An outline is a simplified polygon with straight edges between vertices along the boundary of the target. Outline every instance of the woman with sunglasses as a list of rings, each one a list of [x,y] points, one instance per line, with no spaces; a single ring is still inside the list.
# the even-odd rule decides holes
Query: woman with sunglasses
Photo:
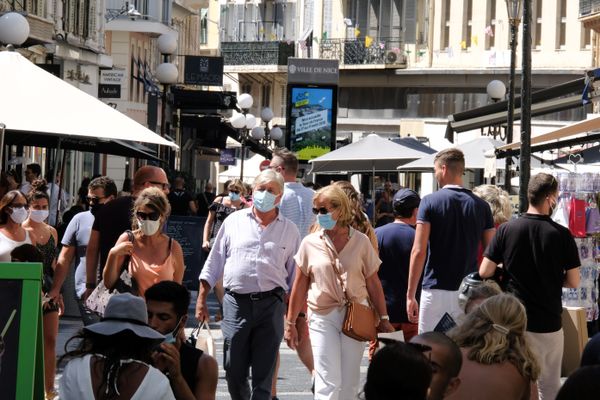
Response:
[[[118,280],[122,266],[126,256],[130,256],[129,267],[129,272],[134,280],[139,295],[143,296],[146,289],[158,282],[168,280],[182,284],[184,270],[183,252],[179,243],[163,233],[163,227],[170,213],[170,206],[167,198],[162,190],[154,187],[148,187],[139,194],[134,203],[132,225],[134,241],[130,241],[129,234],[126,232],[121,235],[109,253],[103,273],[103,280],[107,288],[112,288]]]
[[[35,241],[31,234],[22,225],[29,216],[29,206],[26,197],[18,190],[11,190],[0,199],[0,262],[11,262],[11,251],[22,244],[33,244]]]
[[[209,251],[216,236],[224,220],[232,213],[236,211],[247,207],[244,197],[246,192],[243,182],[237,178],[229,182],[227,189],[229,195],[223,196],[218,196],[210,206],[207,220],[204,226],[202,247],[205,251]]]
[[[322,229],[305,236],[295,257],[297,267],[285,323],[285,338],[289,347],[295,349],[298,343],[297,319],[308,294],[309,332],[315,363],[315,399],[345,400],[355,398],[359,390],[360,376],[360,367],[366,343],[350,338],[341,332],[346,310],[346,293],[350,300],[373,305],[380,318],[378,330],[385,332],[394,331],[388,319],[383,290],[377,274],[381,261],[367,236],[351,227],[353,217],[351,205],[344,191],[336,185],[330,185],[316,192],[313,198],[313,210]]]

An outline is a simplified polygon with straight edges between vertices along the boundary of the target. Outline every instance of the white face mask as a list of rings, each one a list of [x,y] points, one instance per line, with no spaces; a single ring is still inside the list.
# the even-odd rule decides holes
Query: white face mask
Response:
[[[48,218],[49,214],[49,210],[31,210],[30,213],[30,218],[35,222],[40,223],[44,221]]]
[[[17,224],[21,224],[28,218],[29,214],[28,210],[24,209],[26,208],[20,207],[22,208],[13,208],[9,218],[13,219],[11,220]]]
[[[159,230],[161,222],[160,219],[154,221],[147,219],[149,220],[140,220],[138,217],[138,224],[142,232],[145,236],[151,236],[153,235]]]

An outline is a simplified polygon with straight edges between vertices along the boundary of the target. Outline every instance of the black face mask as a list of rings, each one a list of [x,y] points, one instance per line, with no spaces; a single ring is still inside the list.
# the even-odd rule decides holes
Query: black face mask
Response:
[[[95,204],[90,207],[90,211],[92,214],[92,215],[96,216],[99,211],[104,205],[105,204]]]

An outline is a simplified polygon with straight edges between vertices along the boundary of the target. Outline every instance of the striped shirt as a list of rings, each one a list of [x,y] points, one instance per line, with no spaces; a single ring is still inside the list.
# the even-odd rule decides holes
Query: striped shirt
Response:
[[[312,189],[306,187],[300,183],[294,182],[286,182],[285,184],[284,193],[281,200],[279,208],[282,214],[296,224],[300,233],[301,240],[308,234],[310,227],[316,219],[312,211],[312,203],[314,192]]]

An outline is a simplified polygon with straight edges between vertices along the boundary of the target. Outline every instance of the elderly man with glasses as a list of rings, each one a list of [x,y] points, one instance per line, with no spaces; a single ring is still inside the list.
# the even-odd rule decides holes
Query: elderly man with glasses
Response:
[[[224,338],[224,367],[230,395],[233,400],[271,400],[271,384],[279,347],[283,336],[283,321],[285,309],[284,297],[289,290],[293,278],[295,265],[294,256],[300,244],[300,235],[294,223],[281,215],[278,208],[284,189],[284,178],[274,170],[268,169],[261,172],[254,181],[253,194],[253,206],[231,214],[223,223],[200,275],[200,288],[196,308],[196,319],[204,322],[209,316],[206,300],[211,288],[223,277],[225,292],[223,307],[224,318],[221,326]],[[248,383],[248,372],[252,368],[252,387]]]

